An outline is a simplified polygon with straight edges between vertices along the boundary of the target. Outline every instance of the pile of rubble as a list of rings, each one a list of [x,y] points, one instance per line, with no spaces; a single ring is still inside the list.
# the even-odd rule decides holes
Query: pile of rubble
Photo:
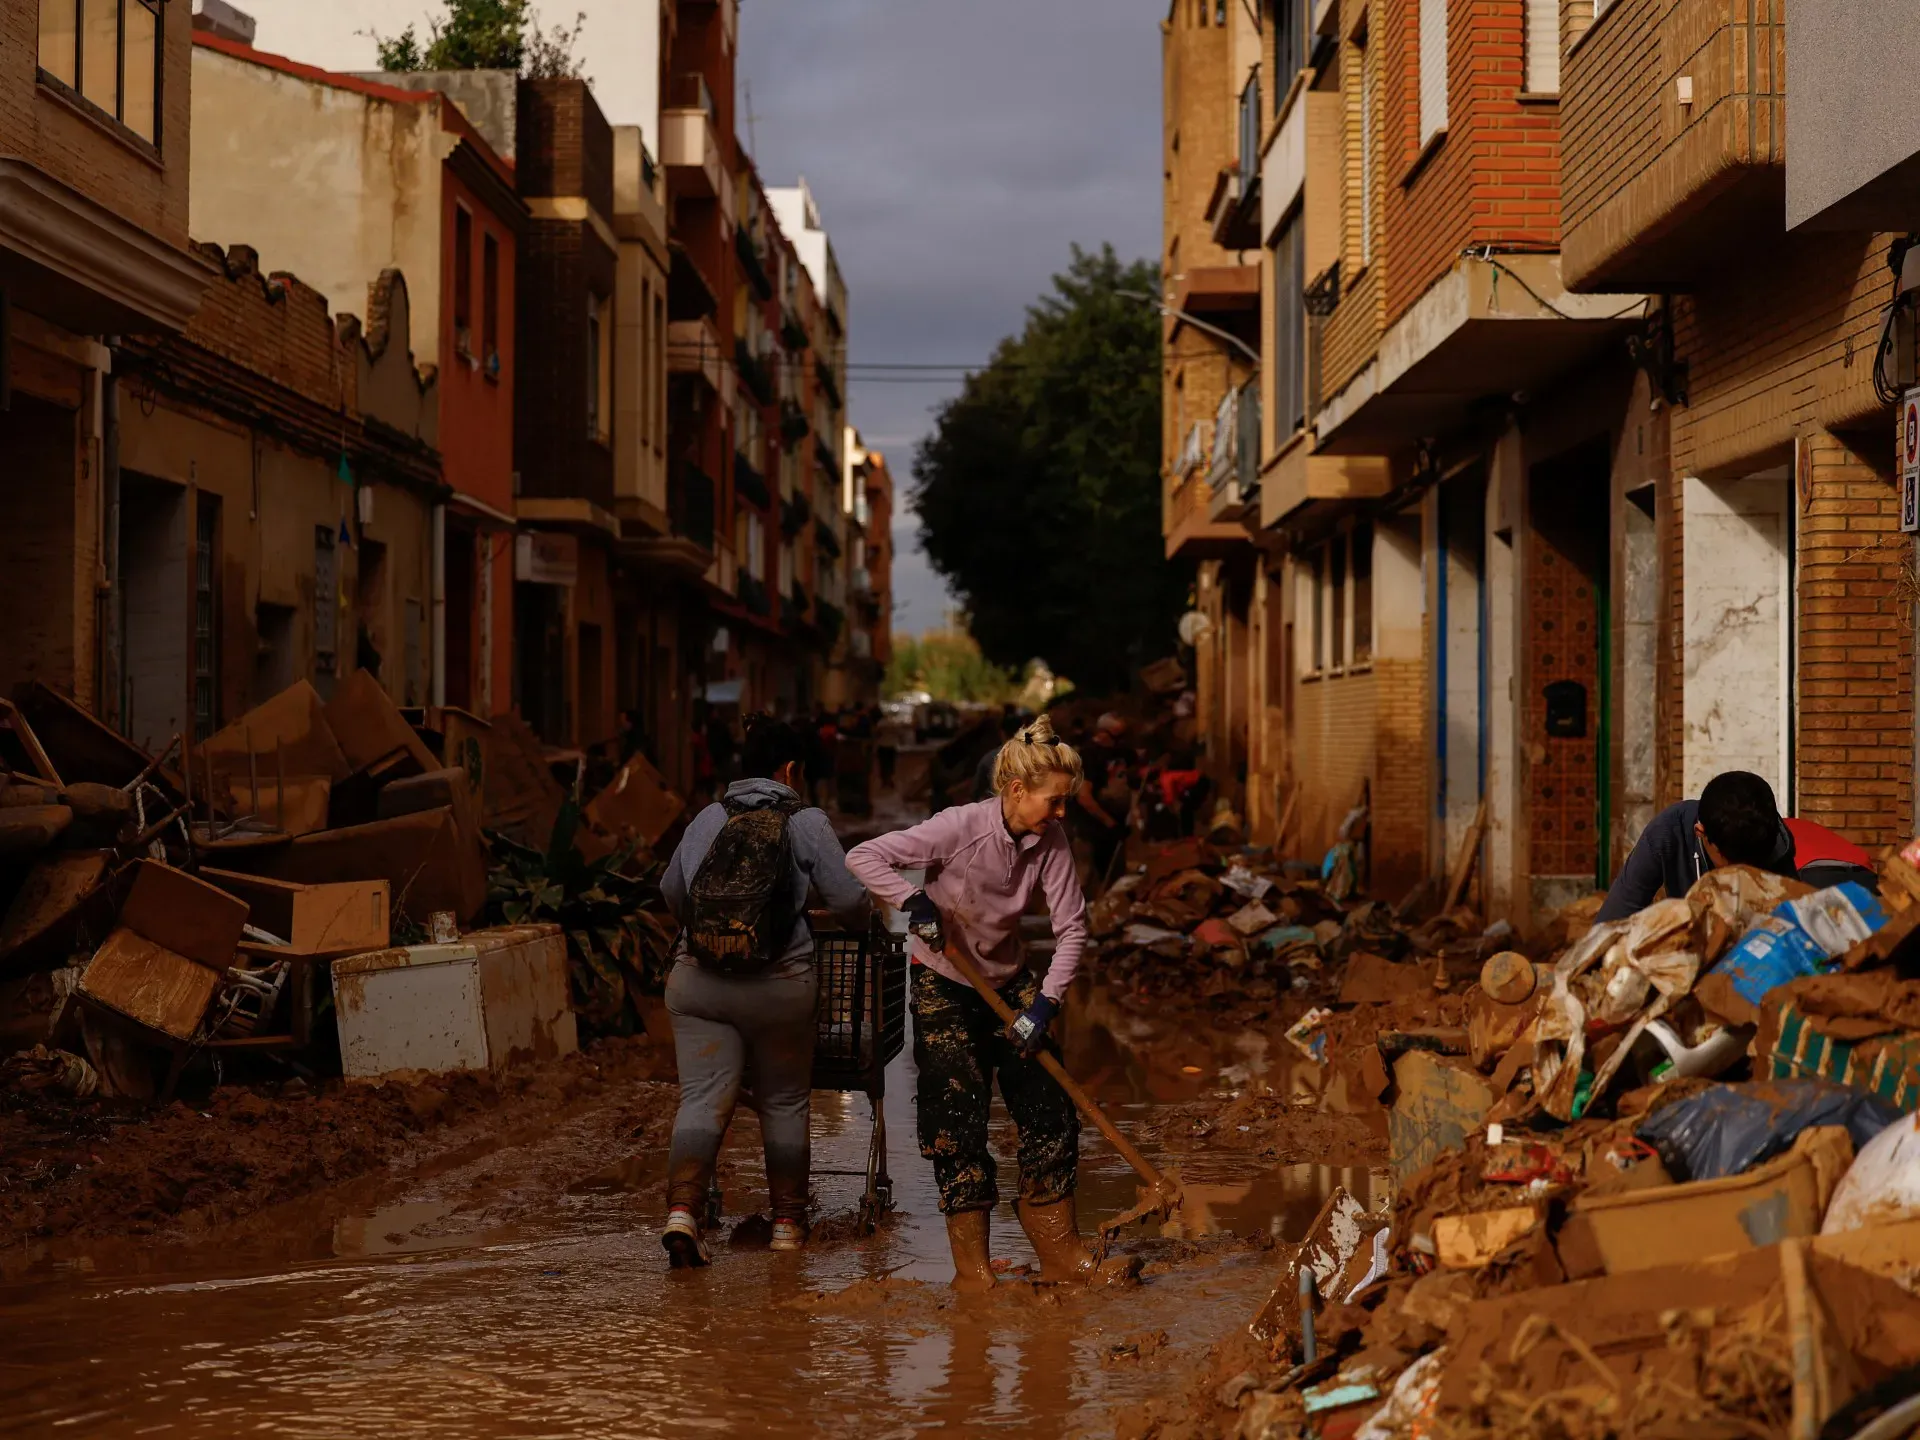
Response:
[[[1309,880],[1273,877],[1271,891],[1221,901],[1226,869],[1199,882],[1144,875],[1101,914],[1110,945],[1170,899],[1179,944],[1153,936],[1121,966],[1208,958],[1322,999],[1287,1034],[1330,1069],[1349,1067],[1352,1095],[1385,1108],[1395,1196],[1375,1209],[1336,1190],[1300,1245],[1286,1248],[1278,1286],[1205,1400],[1213,1430],[1235,1436],[1511,1436],[1848,1435],[1886,1399],[1876,1389],[1920,1359],[1920,978],[1920,842],[1885,857],[1877,891],[1852,882],[1821,890],[1745,867],[1726,868],[1623,921],[1592,925],[1599,896],[1565,912],[1527,947],[1473,928],[1462,912],[1417,930],[1364,903],[1331,915]],[[1219,923],[1221,906],[1261,903],[1275,925]]]
[[[329,700],[300,681],[200,743],[180,736],[153,756],[42,684],[27,685],[0,707],[0,1057],[0,1088],[39,1095],[164,1097],[193,1063],[301,1078],[492,1069],[577,1048],[577,1021],[631,1030],[636,995],[663,966],[668,935],[644,880],[654,848],[680,824],[684,806],[642,756],[630,758],[589,805],[577,805],[585,757],[550,752],[512,715],[488,721],[449,706],[403,712],[364,670],[341,680]]]

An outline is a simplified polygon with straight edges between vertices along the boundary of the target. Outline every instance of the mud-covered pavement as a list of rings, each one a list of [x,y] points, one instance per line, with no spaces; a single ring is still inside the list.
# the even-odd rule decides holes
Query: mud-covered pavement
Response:
[[[1214,1344],[1243,1326],[1272,1285],[1271,1240],[1297,1235],[1335,1181],[1364,1194],[1376,1154],[1368,1128],[1291,1126],[1257,1042],[1126,1016],[1098,991],[1078,997],[1069,1057],[1155,1157],[1178,1163],[1192,1197],[1182,1226],[1132,1232],[1123,1243],[1148,1259],[1145,1285],[1127,1293],[1090,1293],[1038,1287],[1018,1278],[1031,1256],[1007,1207],[996,1216],[994,1248],[1014,1269],[996,1295],[956,1302],[928,1171],[913,1145],[911,1056],[892,1066],[886,1109],[897,1212],[876,1238],[849,1236],[859,1179],[818,1174],[823,1237],[800,1256],[776,1256],[751,1244],[752,1225],[702,1273],[669,1273],[655,1239],[673,1087],[622,1072],[467,1117],[381,1172],[196,1232],[64,1243],[0,1288],[10,1341],[0,1371],[0,1430],[8,1433],[406,1435],[808,1434],[1111,1433],[1146,1399],[1183,1390]],[[816,1172],[862,1167],[870,1133],[865,1097],[818,1094],[814,1117]],[[1112,1213],[1134,1200],[1133,1179],[1090,1131],[1083,1143],[1083,1214]],[[742,1114],[723,1167],[730,1227],[760,1207],[756,1124]],[[1296,1130],[1323,1153],[1308,1164],[1284,1137]],[[1159,1053],[1156,1037],[1176,1042],[1178,1064]]]

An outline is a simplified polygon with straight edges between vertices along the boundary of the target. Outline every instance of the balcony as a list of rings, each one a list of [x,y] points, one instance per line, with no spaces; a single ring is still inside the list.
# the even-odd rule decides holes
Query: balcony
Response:
[[[1168,560],[1220,559],[1242,551],[1252,542],[1247,528],[1236,522],[1214,521],[1210,514],[1212,493],[1202,466],[1196,465],[1184,473],[1177,471],[1171,476],[1163,497],[1163,530]]]
[[[780,437],[786,449],[791,451],[812,432],[812,426],[804,410],[794,400],[783,398],[781,404]]]
[[[705,575],[715,564],[715,486],[713,480],[692,463],[683,463],[677,468],[669,488],[670,534],[649,535],[642,526],[623,521],[619,552],[624,559],[671,568],[692,576]]]
[[[1260,495],[1261,408],[1258,382],[1250,382],[1225,394],[1216,415],[1213,447],[1207,476],[1211,497],[1208,510],[1210,521],[1241,521],[1256,513]]]
[[[734,246],[743,276],[761,301],[771,300],[774,292],[774,287],[761,253],[761,241],[743,225],[734,229]]]
[[[828,400],[835,411],[844,408],[842,393],[833,369],[823,358],[815,358],[814,369],[816,383]]]
[[[668,367],[671,375],[697,375],[714,393],[721,393],[725,352],[710,320],[672,321],[668,328]]]
[[[1476,251],[1461,259],[1381,336],[1371,358],[1338,391],[1320,401],[1311,424],[1317,439],[1317,459],[1328,455],[1373,456],[1411,449],[1425,438],[1448,433],[1490,401],[1503,401],[1518,391],[1540,393],[1564,375],[1620,342],[1640,325],[1635,295],[1569,295],[1560,280],[1560,256]],[[1274,515],[1272,465],[1263,488],[1263,515]],[[1328,484],[1343,484],[1338,468],[1330,468]],[[1350,300],[1327,323],[1337,325]],[[1318,481],[1302,481],[1310,498]]]
[[[1616,0],[1574,42],[1564,61],[1560,107],[1562,138],[1563,269],[1568,289],[1583,292],[1685,290],[1706,276],[1729,253],[1763,236],[1782,234],[1785,197],[1785,26],[1779,0]]]
[[[1238,122],[1238,165],[1220,171],[1208,213],[1214,241],[1224,249],[1250,250],[1261,246],[1261,148],[1262,132],[1260,76],[1256,72],[1241,93]]]
[[[670,193],[717,199],[729,190],[719,141],[717,111],[704,77],[697,74],[678,74],[671,79],[661,117],[661,162],[666,169]]]
[[[766,510],[772,505],[772,497],[763,474],[751,461],[745,452],[736,450],[734,471],[736,496],[757,509]]]
[[[763,358],[754,354],[743,340],[735,340],[735,365],[741,381],[763,406],[774,403],[775,391],[772,373]]]

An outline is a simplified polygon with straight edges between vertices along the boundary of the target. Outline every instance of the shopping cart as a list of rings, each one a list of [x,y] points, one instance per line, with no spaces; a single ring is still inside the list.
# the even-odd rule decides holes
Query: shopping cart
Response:
[[[888,931],[877,916],[865,931],[833,929],[830,917],[810,916],[820,994],[812,1082],[814,1090],[864,1091],[871,1106],[872,1130],[866,1170],[814,1170],[815,1175],[865,1176],[866,1186],[860,1206],[861,1229],[869,1234],[893,1201],[887,1166],[884,1100],[886,1067],[903,1049],[905,1035],[907,956],[905,935]]]

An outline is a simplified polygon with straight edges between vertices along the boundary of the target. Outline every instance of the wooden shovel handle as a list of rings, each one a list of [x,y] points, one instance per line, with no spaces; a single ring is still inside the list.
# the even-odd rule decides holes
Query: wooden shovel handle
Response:
[[[1100,1132],[1143,1180],[1157,1189],[1167,1188],[1164,1178],[1108,1118],[1102,1109],[1067,1072],[1059,1060],[1049,1051],[1042,1049],[1037,1055],[1038,1062],[1063,1088],[1079,1110]],[[1011,1026],[1017,1018],[1016,1014],[988,983],[970,959],[955,944],[948,944],[945,957],[977,991],[1005,1024]]]

